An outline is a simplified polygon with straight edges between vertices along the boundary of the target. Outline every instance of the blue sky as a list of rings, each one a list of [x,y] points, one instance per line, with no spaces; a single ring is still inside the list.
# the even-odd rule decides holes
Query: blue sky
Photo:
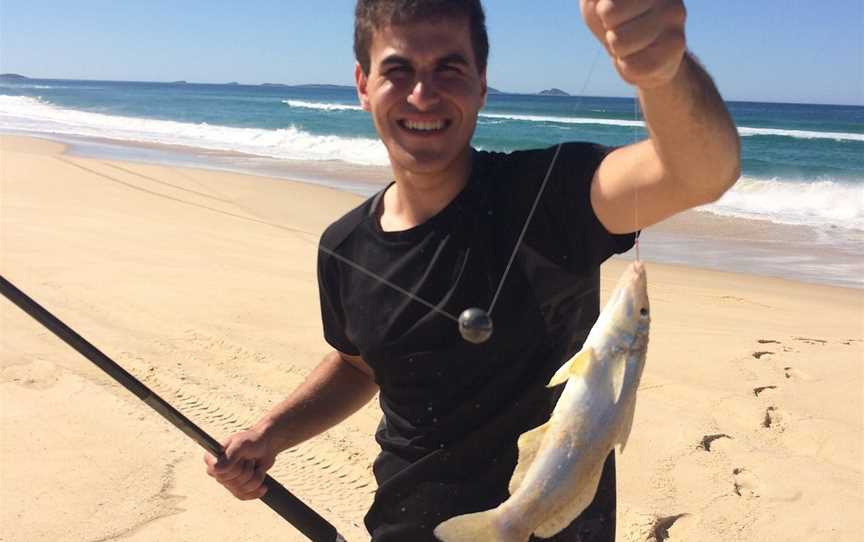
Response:
[[[351,84],[353,71],[352,40],[353,0],[294,1],[154,0],[148,2],[29,0],[0,0],[0,71],[21,73],[32,77],[156,81],[318,83]],[[692,0],[688,3],[688,45],[710,70],[726,100],[741,100],[864,104],[864,0],[832,0],[826,3],[800,0]],[[608,60],[601,58],[589,80],[588,74],[599,47],[580,19],[577,0],[485,0],[492,49],[488,80],[493,87],[516,92],[532,92],[551,87],[592,95],[630,96],[634,93],[618,79]]]

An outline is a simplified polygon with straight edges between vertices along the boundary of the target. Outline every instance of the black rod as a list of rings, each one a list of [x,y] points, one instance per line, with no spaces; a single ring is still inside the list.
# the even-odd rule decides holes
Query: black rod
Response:
[[[176,427],[213,455],[221,456],[224,451],[220,443],[196,425],[136,378],[3,277],[0,275],[0,292],[7,298],[78,352],[96,365]],[[279,482],[268,475],[263,481],[269,490],[261,498],[267,505],[311,540],[315,542],[344,542],[344,538],[336,531],[335,527],[282,486]]]

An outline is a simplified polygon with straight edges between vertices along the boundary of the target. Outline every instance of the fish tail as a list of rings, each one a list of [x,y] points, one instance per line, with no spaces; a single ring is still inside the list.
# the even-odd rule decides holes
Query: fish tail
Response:
[[[456,516],[439,524],[434,530],[434,534],[441,542],[470,542],[500,540],[501,538],[493,522],[495,513],[495,509],[482,512],[473,513]]]

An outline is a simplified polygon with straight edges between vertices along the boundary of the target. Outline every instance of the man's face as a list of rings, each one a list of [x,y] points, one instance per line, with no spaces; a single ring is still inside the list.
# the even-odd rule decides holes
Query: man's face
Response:
[[[444,173],[458,158],[467,156],[478,112],[484,103],[486,92],[486,76],[478,72],[467,21],[458,19],[432,22],[421,22],[398,26],[388,26],[374,33],[370,51],[370,72],[366,76],[358,65],[355,70],[358,92],[363,109],[371,112],[378,133],[387,148],[393,166],[418,174]]]

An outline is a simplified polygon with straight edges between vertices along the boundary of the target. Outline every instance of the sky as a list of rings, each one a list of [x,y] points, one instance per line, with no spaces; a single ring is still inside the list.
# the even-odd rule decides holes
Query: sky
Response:
[[[353,0],[293,1],[159,0],[124,2],[113,0],[0,0],[0,72],[43,78],[108,80],[273,83],[297,84],[310,83],[353,84]],[[688,1],[687,45],[709,70],[726,100],[854,104],[864,106],[864,0],[692,0]],[[633,90],[620,80],[581,18],[577,0],[485,0],[491,48],[488,81],[494,88],[514,92],[536,92],[553,86],[575,94],[599,96],[633,96]]]

